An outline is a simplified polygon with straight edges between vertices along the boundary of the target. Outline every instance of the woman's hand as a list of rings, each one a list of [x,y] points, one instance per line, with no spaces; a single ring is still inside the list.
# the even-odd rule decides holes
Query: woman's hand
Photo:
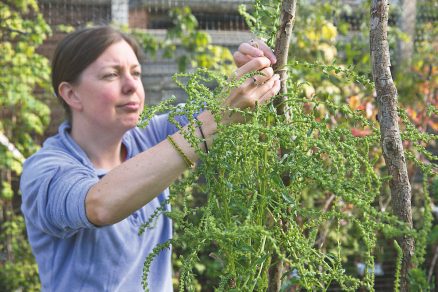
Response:
[[[262,104],[268,101],[280,91],[280,84],[279,75],[274,73],[271,64],[272,64],[270,59],[262,56],[263,57],[253,57],[235,71],[234,76],[238,79],[248,73],[255,71],[259,71],[262,75],[256,75],[246,80],[238,87],[230,91],[230,96],[225,101],[225,106],[232,108],[237,108],[241,109],[254,108],[256,104]],[[222,121],[223,124],[227,124],[235,122],[242,122],[243,118],[241,115],[229,113],[224,113]]]
[[[261,57],[265,57],[269,59],[271,63],[271,65],[276,64],[277,60],[273,52],[263,41],[257,39],[253,39],[248,42],[240,44],[239,48],[233,55],[234,60],[237,67],[240,67],[244,65],[255,58]]]

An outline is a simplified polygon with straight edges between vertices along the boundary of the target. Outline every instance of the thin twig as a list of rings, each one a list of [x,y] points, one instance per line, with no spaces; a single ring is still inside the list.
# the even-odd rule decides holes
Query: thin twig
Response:
[[[434,254],[428,273],[428,283],[430,283],[430,282],[432,278],[432,277],[436,262],[438,259],[438,246],[436,246],[434,253]]]
[[[315,242],[315,246],[319,248],[321,248],[323,244],[324,243],[329,231],[329,227],[330,227],[333,221],[334,220],[329,220],[325,225],[320,234],[318,238]],[[324,213],[327,212],[331,205],[333,201],[336,197],[333,193],[326,201],[324,206],[322,210]]]

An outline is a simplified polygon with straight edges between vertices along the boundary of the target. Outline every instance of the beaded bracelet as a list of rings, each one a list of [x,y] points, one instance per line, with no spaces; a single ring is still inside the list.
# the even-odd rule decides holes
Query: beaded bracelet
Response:
[[[199,121],[197,117],[195,117],[196,121],[198,121],[198,124],[197,124],[202,138],[203,140],[204,145],[206,153],[210,152],[209,151],[205,137],[203,131],[201,122]]]
[[[188,157],[178,145],[170,135],[166,137],[168,138],[167,139],[174,148],[180,155],[181,156],[188,167],[191,168],[195,165]]]

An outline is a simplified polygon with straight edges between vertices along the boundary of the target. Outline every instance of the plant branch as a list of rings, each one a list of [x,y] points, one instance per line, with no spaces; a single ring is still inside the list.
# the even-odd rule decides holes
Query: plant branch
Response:
[[[386,165],[391,176],[390,185],[393,209],[398,218],[412,228],[411,191],[402,142],[398,123],[397,102],[397,91],[392,78],[390,68],[390,58],[387,33],[388,25],[388,0],[373,0],[370,11],[371,15],[370,30],[370,49],[373,77],[376,89],[379,120],[381,133],[381,144]],[[398,240],[403,251],[403,256],[400,279],[400,287],[401,291],[409,291],[409,285],[408,272],[413,267],[412,258],[414,251],[414,241],[412,237],[405,236]]]
[[[277,59],[277,62],[274,66],[274,71],[280,74],[281,86],[279,96],[274,100],[274,104],[276,107],[278,115],[285,115],[287,122],[290,118],[290,114],[289,114],[286,106],[287,92],[287,67],[289,47],[291,39],[292,31],[295,19],[296,6],[297,0],[283,0],[281,8],[280,25],[276,38],[274,53]],[[271,265],[269,269],[269,279],[267,292],[276,292],[280,290],[281,286],[281,279],[283,271],[283,262],[278,254],[274,253],[271,259]],[[290,185],[290,178],[287,176],[283,176],[283,181],[285,185]],[[281,224],[280,228],[287,229],[287,222],[284,220],[280,220]],[[280,149],[280,156],[284,154],[284,149]]]
[[[281,85],[280,94],[274,102],[277,108],[277,113],[282,115],[287,114],[286,103],[284,102],[287,98],[287,85],[286,87],[287,79],[287,67],[289,47],[291,39],[293,26],[295,21],[296,7],[297,0],[283,0],[281,10],[281,14],[280,19],[281,23],[276,37],[274,52],[277,58],[277,62],[274,66],[274,71],[280,74]]]
[[[334,220],[329,220],[321,230],[319,234],[318,238],[315,242],[315,247],[319,248],[323,248],[322,247],[328,235],[330,226],[333,221]],[[336,197],[333,193],[326,201],[322,210],[323,213],[327,212],[332,204],[333,201]]]
[[[433,258],[429,269],[428,276],[428,283],[430,283],[432,278],[433,272],[435,268],[436,261],[438,260],[438,245],[435,249]]]

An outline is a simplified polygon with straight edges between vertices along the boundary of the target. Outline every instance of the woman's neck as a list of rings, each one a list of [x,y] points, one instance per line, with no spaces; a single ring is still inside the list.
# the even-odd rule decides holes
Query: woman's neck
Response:
[[[125,160],[126,150],[122,144],[122,140],[123,134],[116,134],[106,129],[98,129],[95,127],[84,127],[77,123],[72,123],[71,136],[86,154],[94,166],[96,168],[110,170],[121,164]]]

